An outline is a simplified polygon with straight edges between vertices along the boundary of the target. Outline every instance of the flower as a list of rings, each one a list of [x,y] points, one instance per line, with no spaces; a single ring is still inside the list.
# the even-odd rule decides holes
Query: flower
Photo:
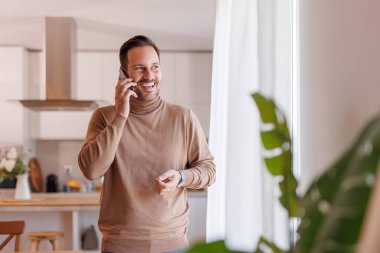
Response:
[[[16,160],[17,158],[17,150],[15,148],[11,148],[8,152],[7,154],[7,158],[12,160]]]
[[[21,174],[25,174],[27,171],[27,167],[18,155],[17,151],[15,148],[11,148],[7,153],[5,158],[1,159],[0,166],[0,182],[4,180],[5,179],[12,179],[16,177],[17,175]]]

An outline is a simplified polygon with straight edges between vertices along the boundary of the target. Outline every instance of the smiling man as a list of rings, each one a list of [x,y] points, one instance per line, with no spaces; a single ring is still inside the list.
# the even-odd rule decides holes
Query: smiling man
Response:
[[[84,175],[89,179],[95,179],[104,176],[99,219],[99,227],[103,235],[101,251],[119,253],[127,252],[140,253],[182,252],[188,245],[186,234],[188,227],[188,215],[189,209],[186,192],[187,188],[199,189],[207,187],[215,181],[215,164],[198,120],[192,111],[186,108],[163,101],[159,95],[162,77],[160,65],[159,49],[149,38],[140,35],[132,38],[122,45],[119,54],[121,69],[126,78],[119,80],[115,90],[115,105],[100,108],[94,112],[90,121],[86,138],[78,157],[79,165]]]

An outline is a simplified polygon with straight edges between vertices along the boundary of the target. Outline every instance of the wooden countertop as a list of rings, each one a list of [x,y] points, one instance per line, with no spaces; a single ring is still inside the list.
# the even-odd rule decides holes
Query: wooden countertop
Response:
[[[36,253],[83,253],[83,251],[81,250],[59,250],[57,251],[43,251],[33,252]],[[9,252],[12,253],[33,253],[30,251],[23,251],[21,252]]]
[[[52,196],[52,197],[47,196],[45,197],[33,197],[28,200],[20,200],[11,198],[5,199],[0,199],[0,207],[5,206],[99,206],[100,201],[99,196],[90,196],[86,197],[82,196],[71,197],[73,196],[61,197],[56,197]]]
[[[40,211],[98,211],[100,208],[100,194],[98,193],[33,193],[31,199],[27,200],[19,200],[12,198],[0,198],[0,212],[24,212],[33,211],[31,212]],[[207,196],[207,192],[203,191],[188,191],[188,197],[193,198],[203,198]]]
[[[91,210],[95,211],[99,210],[100,202],[100,198],[99,194],[89,194],[87,197],[86,194],[79,195],[65,194],[54,194],[51,196],[45,195],[41,195],[33,194],[31,199],[27,200],[19,200],[12,198],[6,198],[0,199],[0,212],[29,211],[82,211]]]

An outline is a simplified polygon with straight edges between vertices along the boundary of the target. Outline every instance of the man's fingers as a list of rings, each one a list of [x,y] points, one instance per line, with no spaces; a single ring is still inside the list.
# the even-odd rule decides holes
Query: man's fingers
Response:
[[[174,170],[170,170],[166,171],[166,172],[162,174],[158,177],[160,180],[165,182],[166,179],[170,179],[174,178],[176,171]]]
[[[136,83],[127,83],[129,84],[124,84],[121,88],[120,92],[115,96],[115,100],[125,99],[125,98],[130,96],[132,95],[136,98],[137,98],[137,94],[132,90],[128,88],[133,87],[137,85]]]
[[[123,85],[129,82],[131,82],[134,80],[131,78],[127,78],[125,79],[119,80],[115,88],[115,94],[117,94]]]
[[[118,98],[119,98],[124,94],[126,89],[130,88],[131,86],[135,86],[138,84],[132,81],[134,80],[131,78],[125,78],[127,79],[120,80],[116,86],[115,89],[115,99]]]
[[[118,85],[123,85],[130,82],[133,82],[133,79],[131,78],[124,78],[126,79],[119,80]]]
[[[125,93],[128,89],[137,85],[135,82],[127,82],[129,83],[122,84],[120,87],[119,93],[120,97],[124,96]]]
[[[157,188],[159,194],[161,195],[165,195],[175,190],[176,188],[177,187],[173,184],[175,183],[166,183],[162,181],[158,178],[156,178]]]
[[[128,101],[130,96],[135,96],[133,97],[137,98],[137,94],[133,91],[131,90],[127,90],[124,94],[122,98],[121,99],[125,100],[123,101]]]

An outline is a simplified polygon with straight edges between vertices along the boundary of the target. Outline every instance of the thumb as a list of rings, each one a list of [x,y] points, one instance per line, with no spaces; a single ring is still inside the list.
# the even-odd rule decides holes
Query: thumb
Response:
[[[159,176],[158,178],[162,181],[166,181],[164,180],[170,178],[174,176],[176,171],[174,170],[169,170]]]

